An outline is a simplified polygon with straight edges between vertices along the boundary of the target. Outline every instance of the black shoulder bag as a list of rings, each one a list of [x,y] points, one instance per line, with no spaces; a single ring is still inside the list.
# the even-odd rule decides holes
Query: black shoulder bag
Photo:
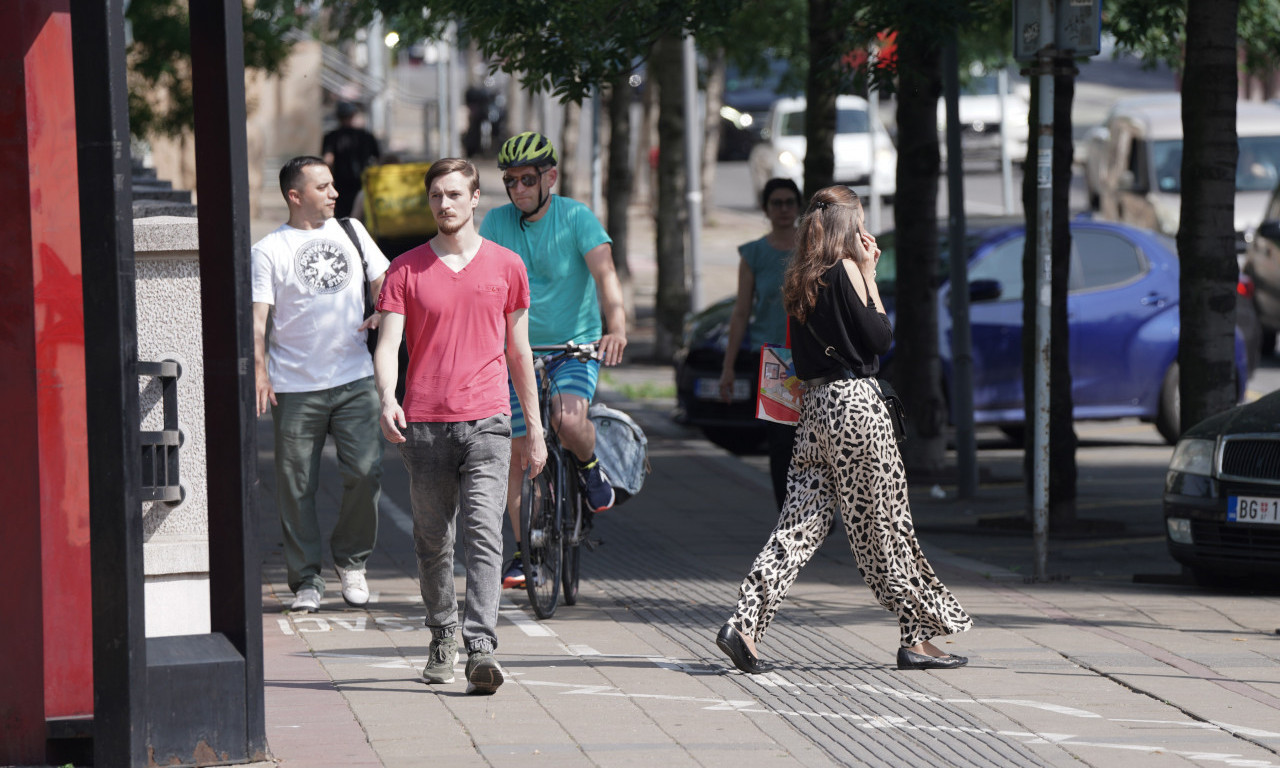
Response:
[[[888,382],[882,382],[875,377],[859,377],[868,380],[888,411],[893,428],[895,438],[898,443],[904,442],[906,438],[906,418],[905,409],[893,388]],[[814,338],[824,349],[824,353],[836,361],[852,374],[854,369],[832,346],[826,343],[809,323],[802,323]]]
[[[361,262],[361,280],[363,288],[363,307],[362,320],[367,318],[373,313],[369,281],[367,277],[368,269],[367,261],[355,230],[349,218],[344,217],[337,220],[354,245]],[[370,329],[367,333],[367,348],[372,356],[377,344],[377,329]]]

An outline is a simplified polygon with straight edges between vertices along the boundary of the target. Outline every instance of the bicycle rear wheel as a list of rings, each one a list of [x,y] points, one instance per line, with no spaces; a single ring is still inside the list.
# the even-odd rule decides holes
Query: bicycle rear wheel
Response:
[[[539,475],[531,479],[526,475],[523,481],[521,505],[522,564],[524,569],[526,590],[536,616],[544,620],[553,616],[558,602],[561,576],[562,554],[561,550],[562,542],[557,513],[558,495],[555,481],[558,467],[550,456],[547,464]]]
[[[564,603],[569,606],[577,604],[580,576],[580,545],[587,533],[580,488],[576,478],[576,468],[570,466],[566,472],[566,500],[563,524],[562,551],[562,592]]]

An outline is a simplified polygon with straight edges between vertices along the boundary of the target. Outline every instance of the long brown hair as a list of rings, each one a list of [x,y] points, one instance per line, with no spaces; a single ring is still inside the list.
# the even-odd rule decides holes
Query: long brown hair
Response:
[[[831,186],[818,191],[811,199],[800,223],[797,246],[785,274],[782,290],[784,306],[788,314],[804,323],[816,303],[819,288],[827,285],[822,279],[823,274],[842,259],[849,258],[857,262],[860,251],[855,244],[862,229],[863,211],[857,194],[845,186]]]

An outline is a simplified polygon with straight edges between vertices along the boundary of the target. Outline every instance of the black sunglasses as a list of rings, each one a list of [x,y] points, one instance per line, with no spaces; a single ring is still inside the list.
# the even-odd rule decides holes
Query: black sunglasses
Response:
[[[518,183],[527,188],[537,185],[543,172],[539,171],[536,175],[532,174],[524,174],[518,177],[503,176],[502,179],[504,186],[509,189],[516,187]]]

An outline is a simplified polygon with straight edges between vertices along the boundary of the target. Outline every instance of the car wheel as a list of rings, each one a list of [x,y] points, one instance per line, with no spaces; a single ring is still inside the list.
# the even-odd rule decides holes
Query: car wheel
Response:
[[[1180,434],[1180,412],[1179,367],[1175,361],[1169,368],[1165,375],[1160,391],[1158,412],[1155,421],[1157,429],[1169,445],[1175,444]]]
[[[1274,357],[1276,353],[1277,332],[1263,328],[1260,334],[1260,342],[1259,347],[1262,355],[1268,357]]]
[[[715,427],[707,426],[702,428],[703,433],[710,442],[735,454],[751,454],[761,452],[765,443],[765,433],[763,428],[747,427]]]

